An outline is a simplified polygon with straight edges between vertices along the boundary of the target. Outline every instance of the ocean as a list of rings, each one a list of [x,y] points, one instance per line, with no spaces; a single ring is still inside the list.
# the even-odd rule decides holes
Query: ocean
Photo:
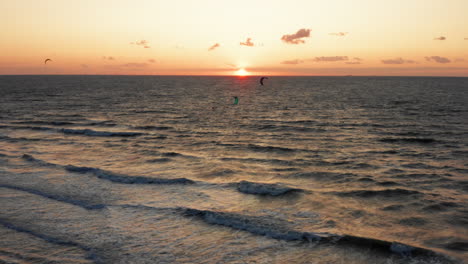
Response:
[[[0,76],[0,263],[357,263],[468,263],[468,78],[390,77],[269,77],[263,86],[259,84],[259,77],[195,76]]]

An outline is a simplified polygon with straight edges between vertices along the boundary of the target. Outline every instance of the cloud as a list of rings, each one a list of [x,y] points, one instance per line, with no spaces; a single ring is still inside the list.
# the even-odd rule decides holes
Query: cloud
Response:
[[[153,63],[155,63],[157,61],[153,59],[148,59],[148,62]]]
[[[446,37],[442,36],[435,38],[433,39],[435,40],[446,40]]]
[[[294,65],[296,65],[304,62],[304,61],[297,59],[293,59],[295,60],[286,60],[281,62],[281,64]]]
[[[338,36],[342,37],[347,35],[349,33],[347,32],[338,32],[334,33],[329,33],[329,35]]]
[[[462,58],[457,58],[453,61],[456,62],[463,62],[466,60]]]
[[[412,64],[417,63],[416,61],[412,60],[406,60],[400,57],[401,58],[389,59],[380,61],[384,64]]]
[[[282,61],[281,64],[287,64],[294,65],[306,62],[333,62],[348,61],[347,64],[360,64],[362,60],[361,58],[355,57],[352,60],[354,61],[349,61],[350,59],[346,56],[320,56],[322,57],[317,57],[309,59],[301,60],[300,59],[288,60]]]
[[[353,56],[352,61],[348,61],[344,63],[346,64],[354,65],[361,64],[362,64],[363,59],[358,57],[354,57]]]
[[[128,63],[120,65],[123,67],[138,68],[143,68],[148,66],[148,64],[146,63]]]
[[[115,58],[111,56],[106,56],[108,57],[104,56],[103,55],[102,59],[107,60],[115,60]]]
[[[137,45],[145,46],[148,45],[148,41],[146,40],[141,40],[134,43]]]
[[[217,43],[215,44],[208,49],[208,51],[211,51],[221,46],[219,45],[221,44]]]
[[[84,64],[81,64],[81,67],[84,68],[88,68],[88,65]]]
[[[330,62],[343,61],[347,61],[348,59],[348,57],[346,56],[324,56],[320,57],[316,57],[311,61],[318,62]]]
[[[309,66],[306,63],[292,67],[284,67],[284,65],[280,65],[268,67],[253,67],[249,68],[249,71],[261,73],[275,73],[278,75],[294,75],[303,76],[318,75],[341,76],[345,75],[364,76],[378,75],[383,76],[468,76],[468,67],[448,67],[448,65],[441,65],[438,67],[428,67],[427,65],[422,67],[417,67],[417,65],[403,65],[396,67],[393,65],[383,65],[380,67],[364,67],[364,65],[358,66],[348,65],[344,64],[340,67],[317,67],[317,65]]]
[[[305,43],[305,42],[302,38],[310,37],[310,29],[299,29],[295,34],[287,35],[283,35],[281,39],[282,40],[287,43],[292,44],[298,44]]]
[[[468,38],[464,38],[464,40],[468,40]]]
[[[435,61],[437,63],[448,63],[452,62],[447,58],[438,56],[433,56],[429,57],[426,57],[424,58],[428,61]]]
[[[143,48],[150,48],[149,43],[147,40],[142,40],[138,41],[129,43],[133,45],[143,46]]]
[[[251,38],[247,38],[246,42],[240,42],[240,45],[249,46],[251,47],[255,45],[253,44],[255,43],[251,42]]]

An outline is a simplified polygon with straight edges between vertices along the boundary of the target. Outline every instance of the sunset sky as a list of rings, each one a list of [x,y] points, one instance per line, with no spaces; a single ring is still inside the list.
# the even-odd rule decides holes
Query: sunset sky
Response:
[[[73,74],[226,75],[246,74],[259,75],[359,75],[468,76],[468,0],[462,0],[287,0],[183,0],[164,1],[145,0],[0,0],[1,21],[0,62],[0,74]],[[53,59],[44,65],[45,58]]]

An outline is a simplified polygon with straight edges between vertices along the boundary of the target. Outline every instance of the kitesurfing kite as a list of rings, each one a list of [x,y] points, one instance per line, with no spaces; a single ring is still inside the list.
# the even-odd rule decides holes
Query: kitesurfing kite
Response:
[[[263,81],[266,79],[268,79],[268,77],[261,77],[260,79],[260,83],[263,87],[264,84]]]
[[[53,61],[52,60],[48,58],[44,61],[44,65],[45,64],[49,61]]]

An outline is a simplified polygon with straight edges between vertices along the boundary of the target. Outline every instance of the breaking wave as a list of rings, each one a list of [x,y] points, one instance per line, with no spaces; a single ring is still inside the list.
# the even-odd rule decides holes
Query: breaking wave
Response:
[[[38,159],[37,159],[32,156],[27,154],[23,154],[23,156],[21,158],[27,161],[35,163],[39,165],[44,166],[56,167],[57,165],[53,163],[51,163]]]
[[[198,217],[207,223],[225,226],[249,232],[253,234],[265,236],[280,240],[292,241],[295,240],[307,242],[326,243],[343,246],[351,246],[365,248],[366,250],[371,249],[386,253],[392,253],[404,256],[419,256],[432,257],[437,256],[443,258],[446,257],[433,251],[396,242],[392,242],[370,238],[347,235],[341,235],[325,233],[301,232],[289,229],[285,224],[280,221],[276,224],[274,219],[268,218],[268,220],[259,216],[250,216],[238,214],[188,208],[179,208],[183,215],[191,217]]]

